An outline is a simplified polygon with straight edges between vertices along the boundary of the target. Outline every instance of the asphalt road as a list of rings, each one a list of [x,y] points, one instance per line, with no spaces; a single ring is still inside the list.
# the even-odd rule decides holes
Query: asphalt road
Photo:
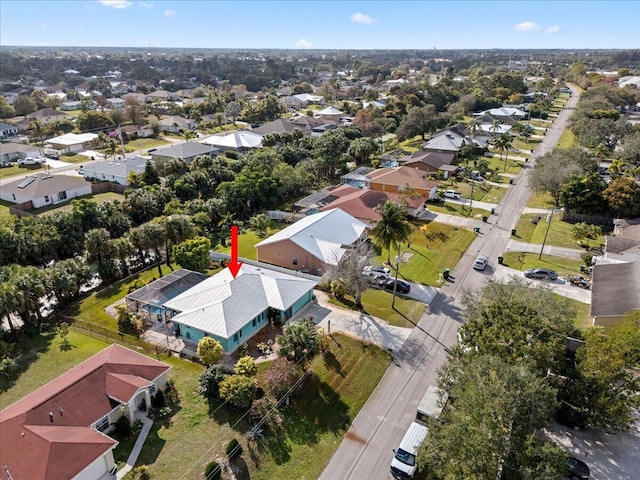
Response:
[[[503,253],[530,194],[526,181],[527,168],[523,168],[487,223],[482,226],[481,233],[475,240],[452,272],[452,279],[444,285],[431,303],[428,310],[414,329],[399,352],[394,352],[394,360],[376,388],[353,422],[343,441],[320,477],[324,480],[362,480],[391,478],[389,467],[392,456],[392,449],[397,447],[409,425],[415,417],[417,406],[429,385],[436,383],[438,368],[446,361],[447,347],[455,344],[457,331],[462,319],[462,309],[458,298],[464,288],[481,288],[494,272],[498,256]],[[569,116],[578,99],[578,94],[574,93],[531,158],[528,167],[533,166],[536,157],[553,149],[566,125]],[[472,265],[478,253],[488,255],[490,259],[489,267],[483,272],[473,271]]]

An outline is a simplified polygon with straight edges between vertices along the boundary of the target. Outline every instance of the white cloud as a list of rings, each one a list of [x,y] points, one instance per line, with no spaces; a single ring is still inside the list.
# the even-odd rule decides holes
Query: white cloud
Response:
[[[561,31],[559,30],[561,30],[559,25],[554,25],[549,27],[548,27],[546,31],[549,33],[556,33]]]
[[[129,0],[97,0],[104,6],[111,7],[115,9],[124,9],[129,7],[133,5],[133,2]]]
[[[153,3],[143,2],[138,2],[138,6],[142,8],[150,8],[154,7],[154,5]]]
[[[303,38],[299,40],[294,44],[296,47],[303,48],[310,48],[312,45],[312,43],[308,41],[304,38]]]
[[[523,22],[515,25],[513,28],[519,31],[526,32],[532,31],[536,31],[540,29],[539,25],[534,22],[526,21],[528,22]]]
[[[371,24],[376,22],[377,21],[368,15],[358,12],[356,13],[355,13],[351,16],[351,20],[357,23],[366,24]]]
[[[169,17],[170,16],[174,16],[176,15],[176,11],[172,10],[165,10],[164,13],[164,15]]]

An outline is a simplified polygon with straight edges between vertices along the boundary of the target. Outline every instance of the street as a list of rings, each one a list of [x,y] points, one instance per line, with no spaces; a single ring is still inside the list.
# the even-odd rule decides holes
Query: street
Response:
[[[497,266],[497,257],[502,255],[511,236],[511,230],[516,224],[526,205],[530,192],[527,186],[526,175],[535,162],[536,157],[552,150],[566,126],[571,110],[579,99],[575,90],[568,102],[527,164],[515,179],[488,222],[482,226],[481,232],[451,273],[451,281],[445,283],[429,306],[428,311],[413,330],[369,399],[354,420],[350,429],[320,478],[325,480],[346,479],[391,479],[389,467],[393,453],[415,415],[418,404],[430,384],[436,384],[438,368],[445,363],[448,347],[456,344],[456,333],[462,321],[462,308],[457,299],[464,288],[481,288],[489,278],[489,274],[472,270],[472,264],[479,253],[489,256],[491,266]]]

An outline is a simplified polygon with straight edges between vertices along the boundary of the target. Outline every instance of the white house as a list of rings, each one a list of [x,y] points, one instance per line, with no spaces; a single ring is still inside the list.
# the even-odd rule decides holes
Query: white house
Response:
[[[238,131],[223,135],[212,135],[200,141],[200,143],[216,147],[222,151],[233,150],[238,151],[242,151],[254,148],[259,148],[262,144],[262,135],[247,131]]]
[[[53,149],[65,152],[65,153],[80,152],[87,149],[92,148],[96,145],[98,139],[98,135],[94,133],[84,133],[80,134],[68,133],[45,141],[44,144]]]
[[[77,197],[92,194],[92,189],[91,184],[82,178],[76,176],[64,175],[54,175],[43,173],[38,173],[3,185],[0,189],[0,199],[13,203],[33,202],[33,208],[38,208],[49,205],[53,205],[67,201]]]
[[[16,126],[1,122],[0,123],[0,140],[3,140],[11,138],[17,136],[19,132],[18,128]]]
[[[99,161],[95,161],[81,166],[78,171],[86,180],[99,180],[117,183],[126,186],[130,185],[128,178],[130,173],[133,172],[140,174],[144,172],[147,161],[152,159],[139,156],[124,158],[115,161],[111,160]]]
[[[160,120],[158,123],[161,131],[165,132],[174,133],[182,133],[186,130],[190,130],[194,131],[197,127],[197,123],[192,120],[183,117],[177,116],[170,116]]]

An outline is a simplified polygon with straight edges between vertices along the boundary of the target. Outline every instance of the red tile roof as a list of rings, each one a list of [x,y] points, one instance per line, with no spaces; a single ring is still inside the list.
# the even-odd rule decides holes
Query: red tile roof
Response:
[[[7,466],[14,480],[54,480],[71,478],[79,473],[97,458],[117,444],[113,439],[89,427],[109,413],[121,403],[129,401],[139,388],[147,385],[169,369],[168,365],[115,344],[101,351],[0,412],[0,467]]]
[[[409,196],[403,197],[398,194],[387,192],[357,188],[343,185],[332,190],[331,195],[339,198],[319,209],[322,211],[338,208],[358,219],[364,221],[376,221],[381,218],[378,212],[374,211],[376,207],[383,204],[388,200],[400,204],[404,203],[410,208],[418,208],[425,202],[425,198],[418,196]]]

